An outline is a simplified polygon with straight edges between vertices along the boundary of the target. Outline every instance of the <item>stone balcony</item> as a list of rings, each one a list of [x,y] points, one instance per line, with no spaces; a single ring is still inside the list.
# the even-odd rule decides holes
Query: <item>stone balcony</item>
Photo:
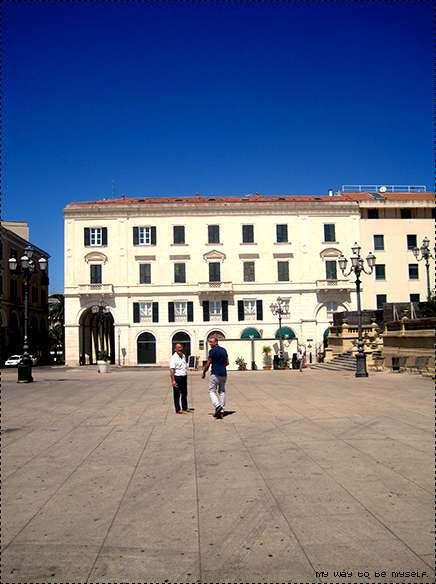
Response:
[[[229,281],[228,282],[224,282],[198,282],[198,294],[206,296],[221,296],[226,297],[231,294],[233,294],[233,283]]]
[[[355,284],[347,279],[325,279],[323,280],[316,280],[316,286],[318,290],[327,291],[327,290],[340,291],[351,291],[355,290]]]
[[[78,287],[80,295],[113,295],[114,293],[113,284],[79,284]]]

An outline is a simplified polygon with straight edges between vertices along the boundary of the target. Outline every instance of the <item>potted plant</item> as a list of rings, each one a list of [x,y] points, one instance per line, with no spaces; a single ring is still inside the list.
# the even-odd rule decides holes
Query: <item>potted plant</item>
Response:
[[[247,370],[247,365],[245,361],[242,357],[238,357],[235,361],[235,362],[238,366],[238,370],[243,371]]]
[[[263,364],[264,362],[263,369],[266,370],[271,370],[272,366],[272,357],[271,359],[272,348],[269,346],[263,346],[262,350],[263,356]]]
[[[107,352],[105,351],[99,351],[97,354],[97,369],[98,373],[107,373],[110,371],[109,364],[109,356]]]

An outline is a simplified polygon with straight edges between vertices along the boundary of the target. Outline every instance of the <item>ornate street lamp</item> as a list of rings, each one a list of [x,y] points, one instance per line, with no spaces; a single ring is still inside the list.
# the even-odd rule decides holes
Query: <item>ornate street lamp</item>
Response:
[[[279,323],[279,332],[280,360],[283,360],[284,351],[283,350],[283,340],[281,331],[282,323],[282,316],[289,316],[289,303],[284,301],[281,297],[278,297],[275,303],[270,303],[270,308],[273,315],[278,317]]]
[[[429,268],[430,265],[429,260],[430,258],[434,259],[434,256],[431,254],[429,245],[430,241],[426,236],[422,243],[420,248],[416,247],[412,249],[414,255],[417,261],[425,261],[427,281],[427,300],[430,301],[431,297],[430,279]]]
[[[368,272],[365,268],[365,260],[360,254],[361,248],[357,242],[351,248],[353,254],[350,258],[351,264],[350,270],[346,272],[348,260],[342,255],[338,258],[339,266],[343,275],[347,277],[353,272],[356,278],[355,282],[356,286],[358,321],[358,335],[356,361],[356,377],[368,377],[366,366],[366,357],[364,351],[364,346],[362,330],[362,316],[360,292],[361,292],[361,281],[360,276],[362,272],[369,275],[373,272],[376,256],[370,252],[366,259],[368,267]]]
[[[33,382],[32,371],[32,359],[29,353],[28,330],[28,297],[29,285],[33,274],[39,273],[46,273],[47,269],[47,262],[46,258],[41,257],[37,262],[34,258],[34,249],[30,246],[26,246],[23,256],[18,260],[12,256],[8,261],[9,268],[12,273],[19,273],[23,276],[24,292],[24,330],[23,353],[18,368],[18,383],[28,383]]]

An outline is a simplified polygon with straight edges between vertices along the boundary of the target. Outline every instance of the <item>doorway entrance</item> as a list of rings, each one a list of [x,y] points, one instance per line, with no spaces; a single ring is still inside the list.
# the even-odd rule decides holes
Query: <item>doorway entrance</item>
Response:
[[[153,334],[146,332],[142,332],[139,336],[137,340],[137,364],[156,364],[156,340]]]
[[[175,348],[175,344],[180,343],[183,347],[183,353],[185,354],[187,362],[189,357],[191,354],[191,342],[190,337],[187,333],[183,332],[178,332],[173,335],[172,340],[172,351],[174,354]]]
[[[106,354],[107,358],[111,364],[115,364],[115,350],[114,321],[113,316],[110,311],[103,310],[98,306],[94,306],[87,309],[82,315],[79,322],[79,345],[80,365],[94,364],[102,353]]]

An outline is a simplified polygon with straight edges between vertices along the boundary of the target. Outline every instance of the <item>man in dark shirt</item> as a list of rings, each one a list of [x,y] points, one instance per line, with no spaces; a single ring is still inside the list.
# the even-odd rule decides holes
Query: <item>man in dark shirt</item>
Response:
[[[205,378],[206,373],[210,366],[212,366],[208,389],[210,398],[215,410],[214,416],[219,419],[223,418],[226,398],[225,387],[227,376],[226,366],[229,364],[227,351],[218,345],[218,339],[212,335],[208,341],[211,348],[209,352],[208,359],[204,368],[202,378]]]

